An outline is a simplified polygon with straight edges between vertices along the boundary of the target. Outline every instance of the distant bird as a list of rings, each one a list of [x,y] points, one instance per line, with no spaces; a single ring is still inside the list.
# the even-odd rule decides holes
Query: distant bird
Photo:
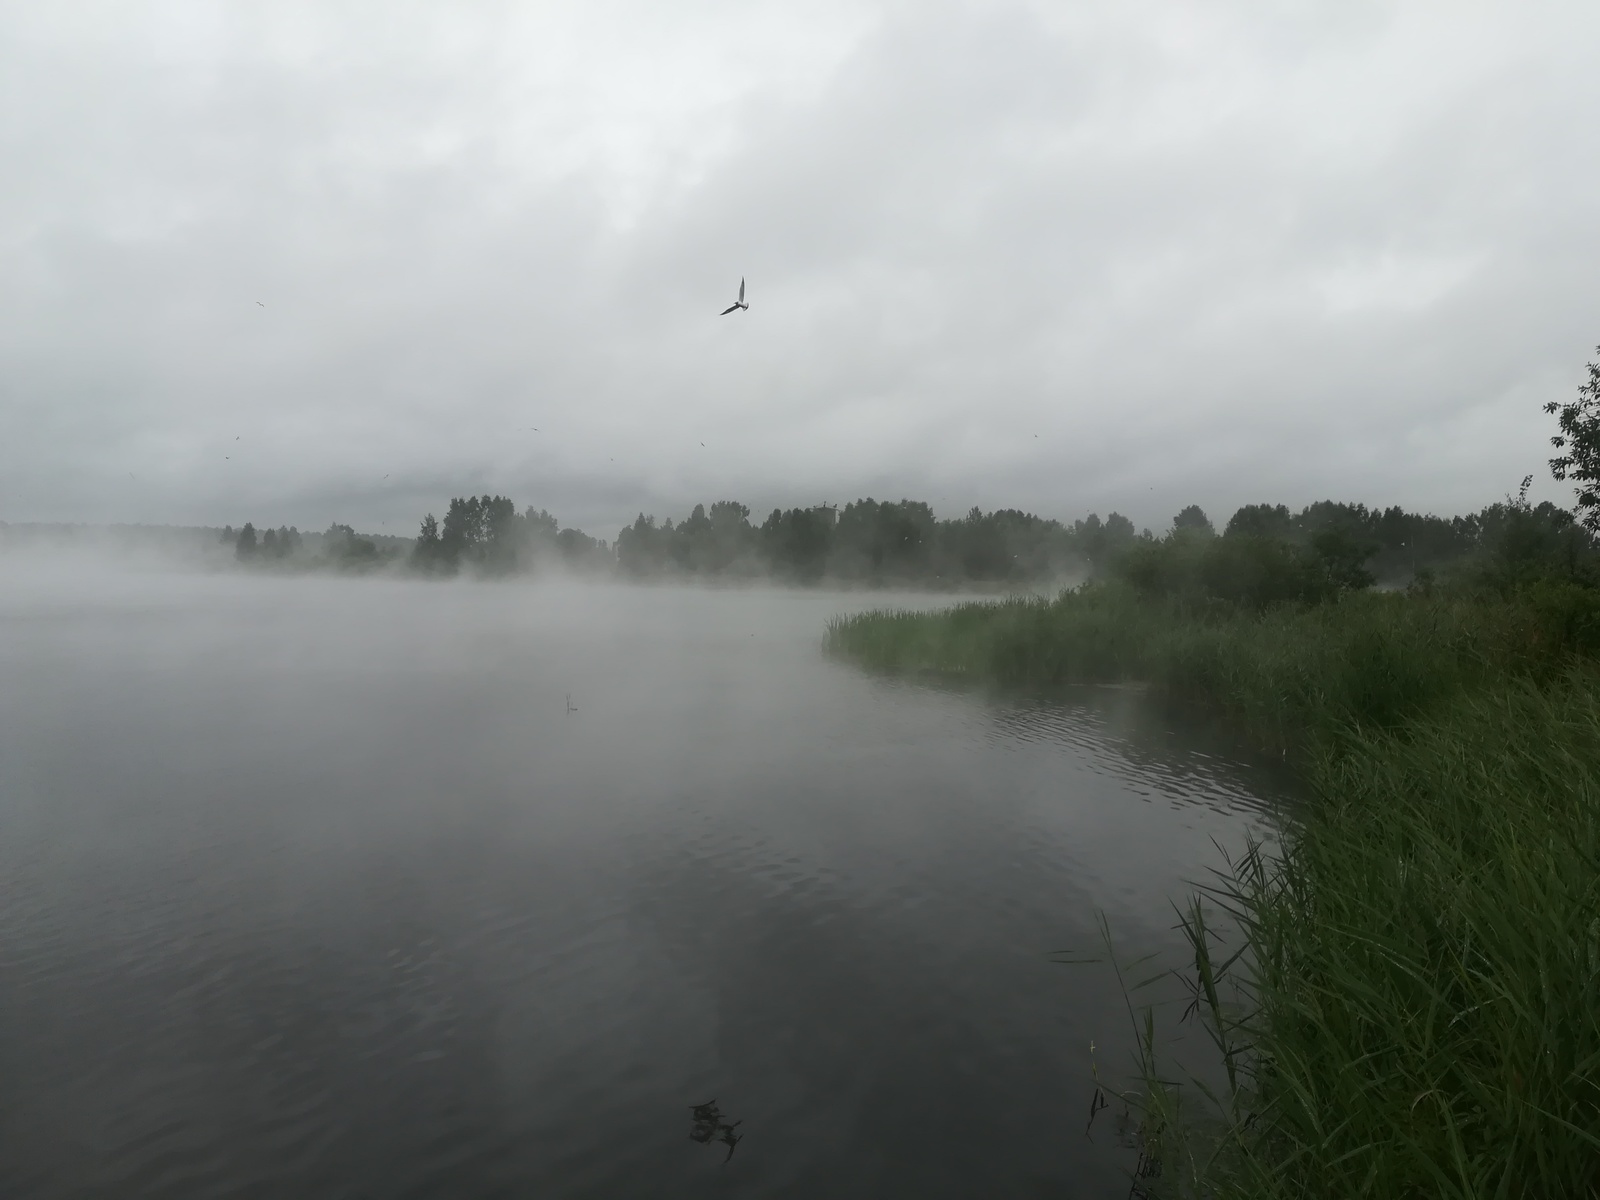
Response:
[[[719,315],[727,315],[736,310],[747,310],[749,306],[745,301],[745,280],[742,276],[739,292],[738,300]]]
[[[255,302],[260,306],[264,307],[264,304],[258,300],[258,301]]]
[[[387,472],[383,478],[386,479],[390,476],[389,475]]]
[[[700,444],[702,447],[703,448],[705,447],[705,443],[704,442],[700,442]]]

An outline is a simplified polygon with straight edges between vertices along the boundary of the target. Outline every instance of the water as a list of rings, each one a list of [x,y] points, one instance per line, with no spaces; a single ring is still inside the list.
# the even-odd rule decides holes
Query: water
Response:
[[[1091,1038],[1105,1067],[1126,1062],[1128,1018],[1107,970],[1052,964],[1051,951],[1094,948],[1098,907],[1131,952],[1175,944],[1169,899],[1255,826],[1274,780],[1119,689],[1011,698],[875,679],[819,654],[830,614],[913,598],[850,594],[8,572],[0,583],[0,1194],[9,1197],[1121,1197],[1132,1160],[1103,1126],[1086,1139]],[[742,1139],[735,1148],[691,1141],[691,1106],[712,1100]]]

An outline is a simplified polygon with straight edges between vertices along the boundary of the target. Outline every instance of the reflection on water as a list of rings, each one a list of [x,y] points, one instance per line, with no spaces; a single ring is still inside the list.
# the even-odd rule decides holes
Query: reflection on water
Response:
[[[0,583],[0,1107],[0,1195],[43,1196],[1106,1196],[1126,1193],[1129,1155],[1083,1137],[1091,1038],[1105,1063],[1126,1050],[1123,999],[1101,973],[1051,965],[1052,951],[1094,944],[1098,908],[1130,951],[1175,945],[1169,900],[1262,819],[1273,780],[1118,688],[1004,698],[871,678],[819,654],[826,617],[882,596],[149,577]],[[683,1109],[700,1096],[718,1097],[691,1125],[727,1156],[684,1143]]]
[[[689,1135],[690,1139],[701,1144],[709,1144],[713,1141],[727,1145],[728,1149],[724,1162],[731,1161],[734,1151],[744,1135],[734,1132],[744,1122],[737,1120],[730,1123],[725,1121],[714,1099],[705,1103],[691,1106],[693,1124]]]

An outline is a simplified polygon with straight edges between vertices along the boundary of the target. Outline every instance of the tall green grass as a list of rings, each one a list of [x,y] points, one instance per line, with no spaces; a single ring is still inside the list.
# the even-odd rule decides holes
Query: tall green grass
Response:
[[[1138,1181],[1148,1194],[1254,1197],[1572,1197],[1600,1195],[1600,682],[1593,660],[1596,598],[1578,588],[1537,587],[1512,595],[1352,595],[1334,604],[1257,615],[1146,602],[1114,587],[1092,587],[1051,602],[972,606],[932,616],[872,615],[832,625],[829,647],[880,669],[945,671],[1003,681],[1142,679],[1215,708],[1265,746],[1296,747],[1314,795],[1278,856],[1253,850],[1182,911],[1193,964],[1184,974],[1229,1080],[1204,1107],[1162,1079],[1153,1017],[1141,1029],[1143,1075],[1124,1096],[1142,1115],[1146,1166],[1159,1159],[1163,1174]],[[1207,905],[1223,907],[1244,941],[1223,950],[1207,925]]]
[[[1512,601],[1498,596],[1359,593],[1309,608],[1282,608],[1258,614],[1227,607],[1144,599],[1123,585],[1097,584],[1064,593],[1059,598],[964,604],[938,613],[871,612],[830,622],[825,648],[872,669],[905,673],[928,672],[1013,684],[1143,681],[1218,711],[1263,749],[1302,748],[1344,727],[1389,728],[1466,689],[1508,676],[1547,677],[1576,652],[1600,647],[1600,603],[1582,588],[1557,586],[1534,589]]]
[[[1264,1121],[1262,1137],[1248,1140],[1250,1194],[1272,1194],[1286,1170],[1300,1196],[1585,1196],[1600,1186],[1600,701],[1595,678],[1585,672],[1541,689],[1522,679],[1466,696],[1394,733],[1351,733],[1317,762],[1312,778],[1319,800],[1285,857],[1270,872],[1257,863],[1234,880],[1230,893],[1253,948],[1253,1085]]]

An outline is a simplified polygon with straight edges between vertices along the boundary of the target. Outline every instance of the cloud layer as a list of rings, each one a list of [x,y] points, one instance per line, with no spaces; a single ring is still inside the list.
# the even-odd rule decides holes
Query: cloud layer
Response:
[[[1593,5],[1259,4],[734,4],[0,5],[0,519],[354,523],[400,533],[454,493],[499,490],[606,537],[639,509],[666,515],[727,495],[764,509],[866,495],[929,498],[942,513],[1008,504],[1064,517],[1116,508],[1157,529],[1190,501],[1223,517],[1240,502],[1347,498],[1451,511],[1480,506],[1535,472],[1548,496],[1545,401],[1570,397],[1600,336],[1600,137],[1586,52],[1600,32]],[[718,318],[746,275],[752,309]]]

